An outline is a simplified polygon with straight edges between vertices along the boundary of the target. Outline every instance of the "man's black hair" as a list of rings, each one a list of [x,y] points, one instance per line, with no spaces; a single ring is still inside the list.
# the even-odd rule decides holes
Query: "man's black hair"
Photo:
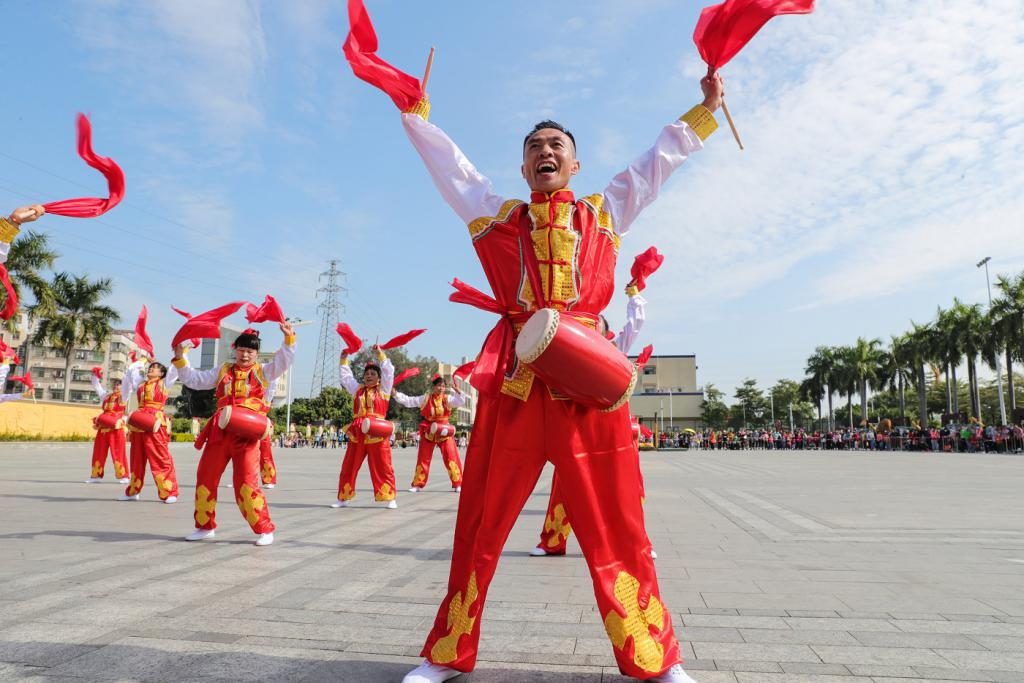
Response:
[[[377,363],[369,362],[364,365],[364,375],[365,377],[365,372],[369,370],[374,370],[377,374],[380,378],[382,374],[381,367]]]
[[[166,366],[161,363],[157,362],[152,362],[149,367],[151,368],[155,366],[160,370],[161,374],[161,378],[166,378],[168,370]]]
[[[561,124],[552,120],[544,120],[537,123],[524,139],[523,146],[524,150],[530,138],[539,131],[543,129],[554,129],[559,131],[569,137],[573,144],[575,151],[576,143],[573,134]]]
[[[259,351],[261,342],[260,338],[257,334],[249,332],[244,332],[239,334],[234,343],[232,348],[241,348]]]
[[[432,380],[432,385],[443,384],[445,384],[445,380],[444,377],[440,376]]]

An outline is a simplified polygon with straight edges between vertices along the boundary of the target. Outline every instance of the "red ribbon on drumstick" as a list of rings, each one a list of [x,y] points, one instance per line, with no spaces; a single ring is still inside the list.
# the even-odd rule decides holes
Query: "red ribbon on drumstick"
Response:
[[[136,323],[134,337],[135,344],[143,351],[147,352],[150,358],[154,358],[155,356],[152,342],[146,330],[146,326],[148,318],[147,306],[143,305]]]
[[[18,376],[9,376],[7,380],[14,382],[19,382],[26,386],[26,391],[32,391],[34,388],[30,372],[26,372],[24,375]]]
[[[189,320],[194,317],[189,313],[173,306],[171,306],[172,310],[182,316]],[[198,348],[200,343],[200,338],[193,338],[189,340],[193,348]]]
[[[248,322],[254,324],[268,321],[277,322],[282,324],[286,322],[284,313],[274,298],[268,294],[265,298],[264,302],[258,307],[251,303],[247,304],[246,311],[246,318]]]
[[[653,246],[636,256],[630,271],[632,280],[631,283],[635,285],[638,291],[643,291],[646,285],[646,278],[658,270],[664,261],[664,256],[658,253],[657,248]]]
[[[193,317],[186,321],[174,336],[171,345],[173,349],[184,341],[193,338],[219,338],[221,321],[239,310],[247,302],[243,301],[236,301],[221,306]]]
[[[97,366],[93,367],[91,371],[94,377],[99,380],[102,380],[102,371],[101,367]]]
[[[99,156],[93,151],[91,125],[88,118],[83,114],[79,114],[77,120],[77,150],[80,157],[90,166],[103,174],[108,184],[108,198],[76,198],[52,202],[42,205],[47,213],[80,218],[98,217],[113,208],[122,200],[125,190],[125,176],[118,164],[109,158]]]
[[[637,368],[641,369],[646,366],[651,357],[653,353],[653,345],[648,345],[643,348],[640,354],[637,359],[636,364]]]
[[[453,379],[458,379],[464,382],[472,373],[478,361],[474,360],[460,366],[453,372]]]
[[[727,63],[749,42],[770,18],[784,14],[807,14],[814,10],[815,0],[727,0],[720,4],[703,8],[694,32],[694,41],[702,58],[709,67],[709,76]],[[743,146],[728,108],[723,97],[722,108],[734,136],[741,150]]]
[[[400,373],[395,378],[393,382],[393,386],[397,386],[398,384],[406,379],[419,375],[422,370],[418,367],[414,366],[406,369]]]
[[[18,300],[7,270],[3,264],[0,264],[0,280],[6,293],[6,300],[2,309],[0,309],[0,319],[8,320],[16,313],[18,306]]]
[[[363,344],[363,340],[357,336],[350,326],[345,323],[338,323],[336,330],[348,346],[342,351],[346,355],[350,355],[359,351]]]
[[[427,331],[426,329],[415,329],[397,336],[378,346],[382,350],[386,350],[405,345],[412,340]]]

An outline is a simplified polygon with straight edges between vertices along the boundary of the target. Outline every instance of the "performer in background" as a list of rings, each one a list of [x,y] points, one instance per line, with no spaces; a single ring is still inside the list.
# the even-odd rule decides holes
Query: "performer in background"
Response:
[[[2,390],[7,380],[11,367],[14,362],[13,358],[5,357],[0,359],[0,390]],[[30,397],[32,393],[31,389],[18,393],[12,393],[0,394],[0,403],[19,400],[26,397]]]
[[[196,370],[189,365],[182,346],[176,347],[174,363],[184,384],[194,390],[216,389],[217,410],[208,422],[206,443],[198,465],[194,515],[195,529],[185,540],[196,541],[215,537],[218,484],[228,463],[232,462],[235,499],[241,513],[257,536],[256,545],[265,546],[273,543],[275,526],[271,520],[268,506],[260,485],[260,442],[268,429],[266,393],[268,386],[284,373],[294,361],[296,338],[291,324],[284,322],[278,324],[285,339],[271,361],[263,364],[257,363],[261,342],[258,331],[250,328],[239,334],[234,343],[235,361],[207,370]],[[252,423],[262,426],[259,434],[243,433]],[[221,426],[221,417],[225,418],[226,426]]]
[[[177,369],[144,358],[129,364],[121,385],[121,399],[126,404],[133,392],[137,395],[138,407],[129,418],[130,463],[129,470],[130,482],[123,495],[118,498],[122,501],[138,501],[144,484],[147,463],[152,471],[159,498],[165,503],[172,504],[177,502],[179,490],[174,461],[168,449],[170,422],[164,412],[169,390],[178,379]]]
[[[360,425],[366,420],[381,422],[385,421],[394,379],[394,366],[383,350],[376,346],[378,363],[369,362],[365,365],[362,384],[356,380],[351,368],[348,356],[343,353],[340,360],[340,380],[342,388],[353,396],[353,422],[345,428],[349,438],[340,474],[337,498],[330,506],[335,508],[346,507],[355,494],[356,479],[364,459],[368,459],[375,502],[385,502],[388,509],[397,509],[395,476],[392,464],[390,435],[375,435],[363,432]]]
[[[130,484],[128,464],[126,453],[125,426],[125,415],[126,406],[122,397],[120,380],[112,380],[109,390],[102,388],[100,368],[94,368],[90,380],[93,388],[100,400],[102,408],[102,414],[93,420],[97,431],[93,447],[91,473],[86,483],[102,483],[105,471],[105,465],[108,450],[115,469],[115,475],[119,483]]]
[[[409,396],[396,390],[394,394],[395,400],[401,405],[407,408],[418,408],[423,419],[419,426],[419,442],[417,460],[414,476],[409,491],[415,493],[423,489],[427,484],[432,456],[435,446],[439,447],[454,491],[460,493],[462,480],[462,465],[455,442],[454,428],[450,423],[452,409],[466,405],[467,399],[456,386],[454,394],[447,394],[444,378],[436,373],[432,379],[432,388],[430,393],[417,396]]]

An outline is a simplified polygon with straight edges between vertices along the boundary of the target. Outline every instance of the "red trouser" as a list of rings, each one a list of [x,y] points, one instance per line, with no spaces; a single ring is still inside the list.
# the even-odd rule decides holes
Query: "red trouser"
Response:
[[[427,430],[421,428],[417,460],[414,477],[410,486],[417,488],[422,488],[426,486],[429,476],[430,466],[435,445],[439,446],[453,489],[462,485],[462,467],[454,437],[449,437],[439,443],[427,439]]]
[[[91,478],[104,478],[105,464],[108,451],[115,467],[115,477],[119,479],[127,477],[129,472],[126,450],[125,434],[123,429],[97,430],[93,448]]]
[[[544,524],[540,534],[540,541],[537,547],[541,548],[549,555],[564,555],[566,551],[567,541],[572,531],[566,511],[564,498],[560,490],[558,473],[557,469],[553,474],[551,491]],[[636,452],[637,473],[639,478],[640,488],[640,500],[643,505],[645,498],[645,489],[639,465],[639,455],[638,442],[634,441]],[[645,532],[645,543],[649,549],[652,545]]]
[[[235,499],[240,511],[255,533],[259,534],[273,532],[275,527],[271,520],[267,503],[260,486],[260,441],[253,439],[246,439],[225,431],[215,425],[211,430],[198,464],[194,519],[197,529],[215,529],[217,493],[220,480],[228,463],[232,464]]]
[[[339,478],[338,500],[349,500],[355,497],[356,479],[364,459],[368,460],[375,501],[389,501],[395,499],[396,481],[392,464],[390,443],[388,439],[367,445],[351,438],[347,446]]]
[[[136,495],[143,489],[147,463],[152,471],[159,498],[164,500],[171,496],[178,496],[179,491],[174,462],[168,450],[168,433],[166,425],[162,425],[156,433],[150,432],[130,431],[130,471],[131,481],[125,491],[126,495]]]
[[[277,472],[273,457],[272,451],[271,436],[259,441],[259,462],[262,484],[277,484]]]
[[[463,490],[458,511],[448,589],[421,654],[432,662],[463,671],[472,671],[476,661],[483,605],[503,547],[514,522],[534,488],[547,458],[554,464],[564,485],[560,487],[590,570],[598,606],[621,673],[643,679],[659,675],[681,660],[669,613],[661,601],[653,561],[646,549],[637,469],[630,438],[628,409],[605,413],[570,402],[553,400],[545,386],[537,379],[526,402],[505,395],[481,398],[466,459]]]

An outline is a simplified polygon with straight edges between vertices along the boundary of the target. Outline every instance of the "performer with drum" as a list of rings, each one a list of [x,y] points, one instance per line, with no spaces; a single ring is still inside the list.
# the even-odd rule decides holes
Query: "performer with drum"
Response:
[[[368,459],[375,502],[385,502],[388,509],[397,509],[396,494],[396,481],[392,463],[390,438],[394,431],[394,424],[386,419],[387,411],[394,380],[394,365],[379,346],[375,346],[378,363],[369,362],[365,365],[362,384],[358,382],[353,374],[347,354],[342,353],[340,361],[340,381],[342,388],[353,396],[353,422],[345,428],[349,438],[340,474],[337,498],[330,506],[334,508],[346,507],[355,494],[356,479],[364,459]]]
[[[0,390],[4,386],[10,371],[10,366],[14,361],[11,357],[0,358]],[[14,393],[0,394],[0,403],[11,401],[20,400],[31,395],[31,390],[19,393]]]
[[[244,330],[233,343],[235,361],[225,363],[219,368],[196,370],[191,367],[181,345],[175,348],[174,364],[184,384],[194,390],[214,389],[218,407],[208,424],[208,436],[198,464],[194,514],[195,530],[184,539],[196,541],[215,537],[218,486],[228,462],[232,462],[235,499],[241,513],[257,536],[256,546],[265,546],[273,543],[275,526],[271,520],[268,505],[260,485],[260,441],[269,436],[272,426],[267,416],[265,396],[268,386],[284,373],[294,361],[296,339],[294,330],[288,322],[281,322],[279,327],[284,336],[283,343],[269,363],[257,363],[261,342],[259,333],[251,328]]]
[[[152,472],[159,498],[165,503],[171,504],[177,502],[179,490],[174,462],[168,448],[170,421],[163,412],[169,390],[178,379],[177,370],[157,362],[140,359],[129,365],[121,385],[121,397],[124,404],[135,391],[138,401],[138,407],[128,418],[130,449],[130,480],[124,494],[118,498],[122,501],[138,501],[144,484],[147,462]]]
[[[125,484],[130,483],[124,430],[125,422],[124,414],[126,409],[121,393],[121,380],[112,380],[110,390],[102,388],[100,368],[94,368],[90,380],[93,388],[100,400],[103,412],[93,420],[97,432],[94,441],[91,474],[85,483],[98,483],[103,481],[108,450],[115,467],[115,474],[119,482]]]
[[[443,460],[450,479],[453,491],[460,492],[462,480],[462,465],[455,443],[455,428],[450,423],[452,409],[465,405],[467,400],[456,385],[454,394],[447,394],[444,377],[436,373],[432,379],[432,388],[431,393],[418,396],[410,396],[398,391],[394,391],[394,398],[401,405],[407,408],[419,408],[423,419],[419,426],[419,443],[416,468],[409,492],[418,492],[426,486],[428,480],[431,461],[435,445],[440,448]]]
[[[663,129],[653,147],[612,180],[603,193],[577,198],[567,185],[580,168],[574,137],[558,122],[541,121],[525,136],[521,172],[531,191],[529,201],[502,198],[442,130],[428,122],[429,104],[425,98],[402,116],[403,126],[444,199],[465,223],[494,295],[493,299],[477,291],[480,306],[502,316],[482,349],[472,380],[481,392],[456,524],[448,590],[421,653],[427,661],[406,676],[405,683],[438,683],[475,667],[483,606],[503,545],[523,505],[532,492],[546,460],[553,462],[563,482],[562,491],[590,569],[599,610],[622,674],[663,683],[692,682],[683,670],[670,615],[661,599],[653,561],[647,551],[627,402],[636,375],[635,368],[595,330],[598,316],[611,300],[619,241],[643,208],[653,201],[670,173],[697,151],[716,126],[712,112],[719,107],[724,89],[719,75],[710,75],[701,81],[705,101]]]

